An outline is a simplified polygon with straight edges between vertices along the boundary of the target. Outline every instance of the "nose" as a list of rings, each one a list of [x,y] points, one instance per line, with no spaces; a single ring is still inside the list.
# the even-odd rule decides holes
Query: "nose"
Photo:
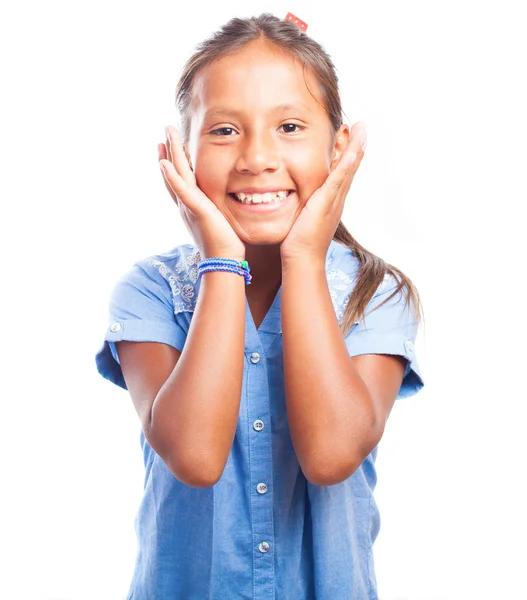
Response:
[[[241,173],[250,173],[256,175],[267,170],[273,171],[278,169],[280,164],[278,149],[276,143],[271,133],[259,132],[247,136],[241,145],[239,146],[240,150],[236,163],[236,170]]]

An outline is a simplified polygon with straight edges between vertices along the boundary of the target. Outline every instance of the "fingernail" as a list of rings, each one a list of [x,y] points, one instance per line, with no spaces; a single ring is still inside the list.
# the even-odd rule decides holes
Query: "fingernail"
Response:
[[[355,161],[357,157],[358,156],[354,153],[351,153],[349,156],[349,164],[353,164]]]
[[[168,138],[170,135],[170,130],[169,126],[166,126],[165,129],[165,133]]]

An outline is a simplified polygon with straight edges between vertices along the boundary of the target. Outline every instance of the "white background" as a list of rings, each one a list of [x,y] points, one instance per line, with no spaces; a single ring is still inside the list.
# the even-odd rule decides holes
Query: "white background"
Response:
[[[141,497],[143,472],[138,419],[128,394],[97,374],[94,360],[106,327],[108,297],[115,282],[137,259],[191,241],[161,181],[155,145],[164,140],[164,125],[175,124],[174,90],[180,69],[195,45],[230,18],[269,11],[283,18],[290,10],[309,24],[308,33],[324,45],[338,67],[345,112],[351,122],[365,120],[370,144],[347,201],[343,220],[360,243],[409,275],[421,293],[427,319],[416,348],[427,386],[416,396],[396,403],[379,448],[377,499],[383,520],[375,554],[380,600],[486,600],[527,598],[526,565],[525,409],[525,249],[520,240],[525,227],[517,212],[527,199],[524,180],[526,152],[525,29],[513,3],[389,1],[342,3],[327,1],[250,2],[229,0],[212,7],[193,2],[92,0],[88,2],[17,2],[0,15],[1,103],[2,376],[1,597],[10,600],[122,600],[128,588],[136,549],[134,518]]]

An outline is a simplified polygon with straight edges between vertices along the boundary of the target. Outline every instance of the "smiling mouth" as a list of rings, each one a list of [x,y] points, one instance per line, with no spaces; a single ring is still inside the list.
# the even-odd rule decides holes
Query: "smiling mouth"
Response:
[[[240,203],[248,205],[278,204],[292,194],[294,190],[283,190],[285,191],[273,192],[269,192],[261,194],[254,194],[238,193],[240,194],[229,193],[228,195],[235,200]]]
[[[295,204],[295,200],[297,197],[295,190],[284,191],[281,193],[283,197],[275,200],[257,202],[242,200],[231,193],[228,194],[233,201],[237,206],[236,212],[243,213],[247,216],[252,215],[260,215],[264,214],[271,218],[271,215],[275,214],[280,215],[287,207]],[[275,194],[268,194],[271,196],[275,196]],[[263,194],[260,196],[264,196],[267,194]]]

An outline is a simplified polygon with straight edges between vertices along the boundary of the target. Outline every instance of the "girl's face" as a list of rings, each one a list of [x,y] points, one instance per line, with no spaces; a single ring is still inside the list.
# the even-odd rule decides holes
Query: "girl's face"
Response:
[[[289,55],[265,42],[255,41],[238,53],[223,58],[203,70],[195,81],[190,136],[187,150],[193,165],[198,186],[223,214],[239,237],[247,244],[260,245],[280,244],[285,238],[308,199],[323,183],[343,152],[349,139],[349,126],[343,125],[333,140],[331,124],[324,108],[316,77],[308,69],[304,74],[301,63]],[[246,205],[236,200],[233,194],[244,191],[249,194],[271,191],[293,192],[277,203]],[[316,102],[309,90],[318,98]]]

